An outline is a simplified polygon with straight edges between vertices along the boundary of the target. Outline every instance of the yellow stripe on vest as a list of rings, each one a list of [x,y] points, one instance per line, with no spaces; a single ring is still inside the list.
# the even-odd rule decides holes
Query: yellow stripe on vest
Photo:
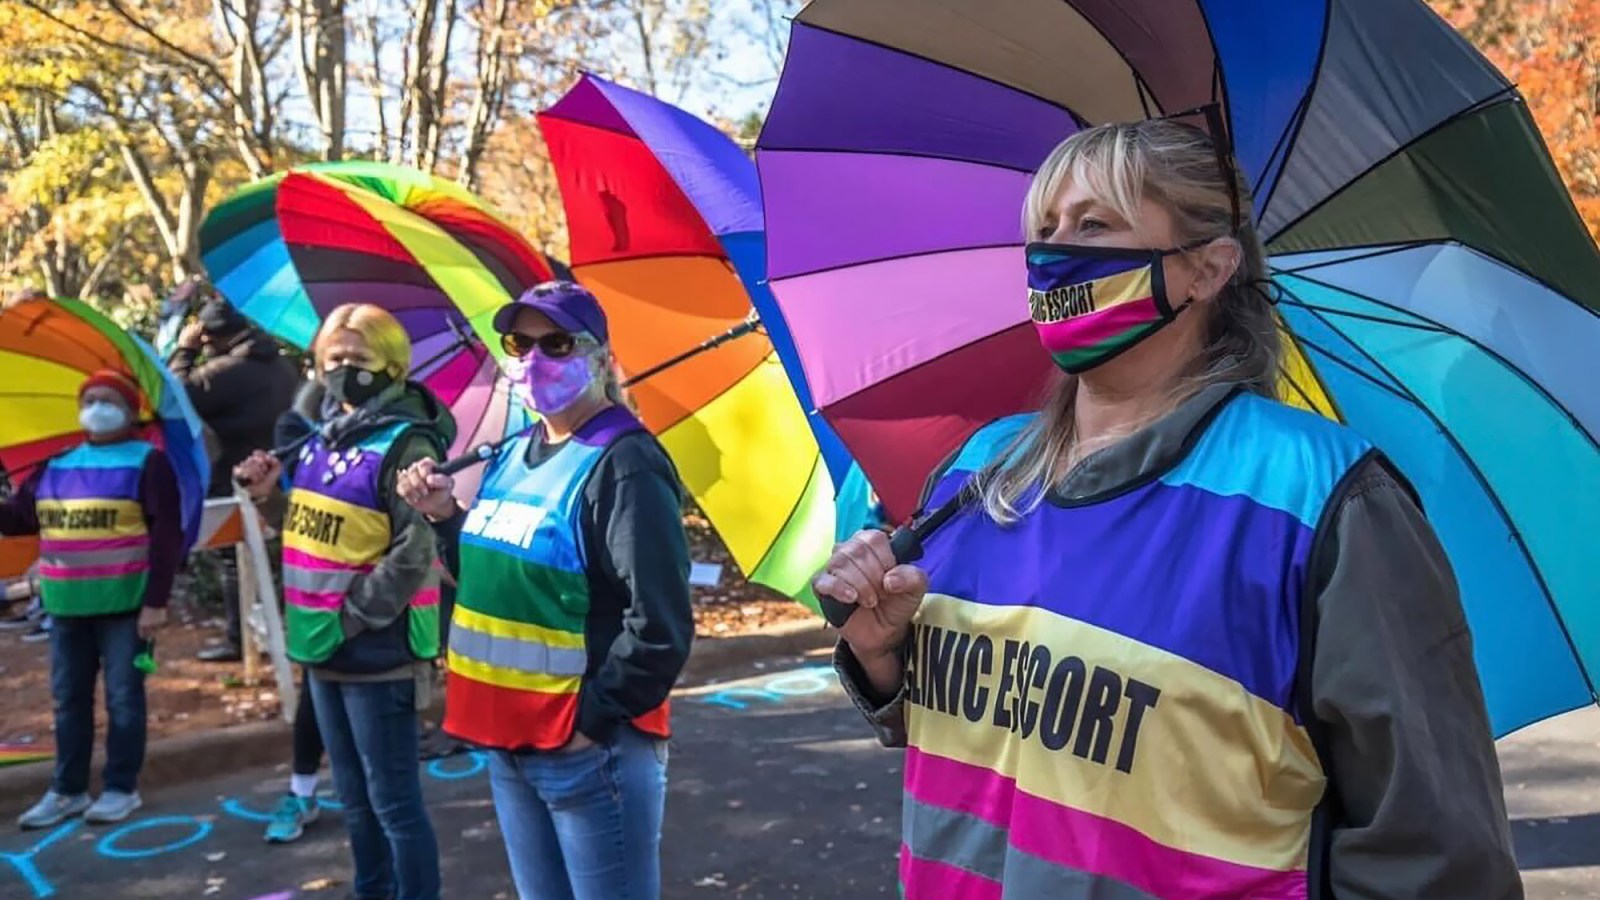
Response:
[[[449,671],[477,681],[503,688],[551,694],[577,694],[581,684],[581,675],[567,676],[555,676],[542,673],[532,673],[489,665],[463,656],[451,650],[447,657]]]
[[[391,536],[389,517],[384,512],[360,507],[301,488],[291,492],[289,507],[284,520],[284,546],[322,559],[347,565],[361,565],[374,562],[387,551]]]
[[[91,499],[49,500],[40,499],[36,505],[41,537],[47,540],[98,540],[141,536],[148,533],[143,511],[139,503],[129,500]]]
[[[921,750],[989,770],[1016,781],[1019,790],[1053,803],[1117,821],[1168,847],[1240,864],[1280,871],[1306,867],[1310,815],[1326,784],[1307,735],[1284,711],[1246,691],[1239,683],[1170,653],[1058,614],[1030,607],[990,606],[929,594],[917,613],[915,651],[908,679],[913,701],[907,707],[910,742]]]
[[[532,624],[517,622],[485,614],[458,604],[455,608],[452,620],[452,627],[459,626],[495,637],[546,645],[554,648],[581,650],[586,649],[584,634],[563,632]]]

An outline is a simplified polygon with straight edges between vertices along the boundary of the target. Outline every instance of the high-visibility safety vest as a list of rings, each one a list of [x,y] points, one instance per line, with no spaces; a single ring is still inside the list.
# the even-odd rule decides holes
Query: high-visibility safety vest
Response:
[[[128,613],[138,610],[143,603],[149,576],[150,541],[141,492],[144,465],[155,448],[147,442],[131,440],[108,445],[84,444],[48,462],[38,485],[35,501],[40,531],[40,582],[44,609],[52,615],[67,617]]]
[[[283,568],[288,656],[301,664],[316,665],[329,661],[345,642],[341,614],[348,591],[358,576],[370,573],[383,558],[393,540],[392,525],[379,483],[386,457],[410,425],[401,422],[375,432],[347,449],[327,449],[320,436],[313,437],[302,449],[294,476],[283,527]],[[404,637],[412,657],[431,660],[439,654],[439,587],[437,574],[431,572],[423,588],[411,598],[405,617]]]
[[[579,693],[590,660],[585,628],[590,608],[586,555],[578,514],[586,482],[608,447],[620,437],[643,427],[628,411],[615,407],[596,415],[551,456],[530,469],[526,462],[530,433],[507,443],[490,465],[461,533],[459,587],[451,624],[448,657],[449,676],[445,731],[480,746],[511,750],[559,748],[573,736]],[[666,702],[633,722],[641,731],[663,737],[669,734],[669,708]]]
[[[914,620],[906,677],[908,741],[900,876],[909,900],[976,898],[1305,898],[1312,822],[1327,779],[1301,720],[1295,687],[1303,651],[1301,621],[1313,537],[1331,497],[1372,448],[1343,426],[1253,395],[1229,398],[1188,453],[1167,470],[1097,497],[1043,504],[1017,524],[1001,527],[973,507],[952,518],[925,546],[930,589]],[[950,498],[1022,426],[1017,417],[988,427],[969,442],[930,497],[930,508]]]

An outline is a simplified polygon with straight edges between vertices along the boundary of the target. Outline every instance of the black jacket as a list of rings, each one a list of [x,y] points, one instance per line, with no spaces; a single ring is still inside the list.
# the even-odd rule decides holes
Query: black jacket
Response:
[[[301,380],[293,364],[280,354],[278,342],[258,329],[250,329],[224,352],[203,358],[196,350],[178,349],[168,365],[185,387],[197,414],[217,439],[219,455],[213,462],[210,496],[224,496],[232,493],[232,470],[255,450],[272,446],[275,424],[280,414],[289,407]]]

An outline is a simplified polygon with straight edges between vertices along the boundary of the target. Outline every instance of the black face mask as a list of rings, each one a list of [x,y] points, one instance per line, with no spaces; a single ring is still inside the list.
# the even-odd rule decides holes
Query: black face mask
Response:
[[[394,379],[385,372],[375,372],[351,365],[344,365],[324,373],[324,379],[330,396],[341,403],[354,407],[359,407],[380,394],[393,384]]]

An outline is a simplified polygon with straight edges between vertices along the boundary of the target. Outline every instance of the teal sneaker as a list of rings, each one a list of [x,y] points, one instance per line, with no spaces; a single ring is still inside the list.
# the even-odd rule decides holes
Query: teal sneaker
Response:
[[[274,814],[265,831],[265,840],[270,843],[287,843],[295,841],[302,836],[305,826],[315,821],[320,813],[316,798],[303,798],[291,793],[284,796]]]

